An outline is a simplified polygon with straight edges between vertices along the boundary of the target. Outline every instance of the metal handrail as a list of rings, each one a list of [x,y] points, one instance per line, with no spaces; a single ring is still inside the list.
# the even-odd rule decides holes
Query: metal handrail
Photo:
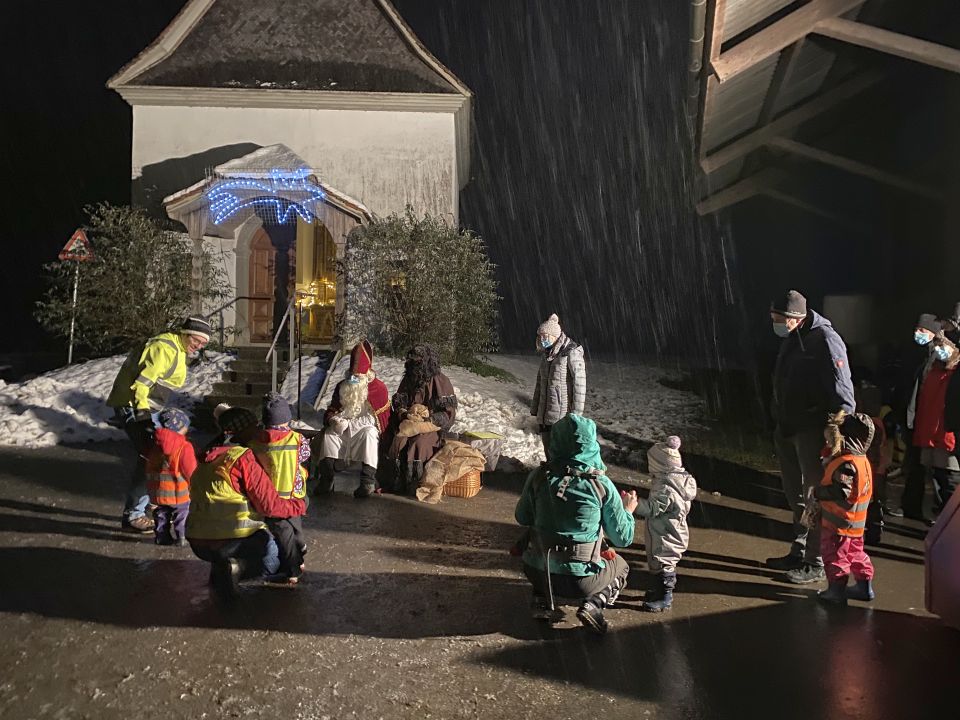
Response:
[[[265,357],[265,361],[271,361],[271,370],[272,374],[271,387],[275,393],[278,389],[277,385],[278,371],[278,366],[276,346],[284,328],[293,317],[293,311],[296,300],[295,294],[291,299],[280,322],[272,343]],[[295,337],[295,332],[292,327],[288,333],[289,339],[289,349],[288,362],[292,364],[294,356]]]
[[[241,300],[274,300],[269,296],[239,296],[230,300],[211,312],[203,316],[205,318],[209,320],[214,314],[218,314],[219,326],[219,339],[221,348],[225,347],[224,311],[232,305]]]

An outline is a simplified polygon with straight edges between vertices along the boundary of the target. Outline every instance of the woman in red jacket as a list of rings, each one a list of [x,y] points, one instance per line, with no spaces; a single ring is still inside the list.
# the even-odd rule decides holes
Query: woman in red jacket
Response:
[[[926,470],[927,476],[933,478],[936,504],[935,511],[939,511],[946,503],[960,480],[960,466],[956,453],[957,446],[955,434],[948,425],[948,406],[954,404],[960,390],[960,384],[955,382],[955,371],[960,362],[960,352],[955,344],[941,334],[937,334],[933,349],[935,360],[922,381],[917,394],[913,436],[913,443],[920,451],[920,461]]]

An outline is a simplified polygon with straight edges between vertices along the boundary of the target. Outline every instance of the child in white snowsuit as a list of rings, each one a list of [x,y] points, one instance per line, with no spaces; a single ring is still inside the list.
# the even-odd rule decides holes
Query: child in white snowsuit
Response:
[[[679,449],[682,441],[676,436],[670,436],[666,441],[653,445],[647,453],[648,468],[652,483],[649,496],[639,500],[634,516],[645,519],[645,538],[647,558],[649,572],[656,577],[656,586],[646,593],[642,608],[649,612],[661,612],[671,607],[673,590],[676,584],[676,566],[688,546],[689,533],[686,519],[697,492],[696,479],[683,468]]]

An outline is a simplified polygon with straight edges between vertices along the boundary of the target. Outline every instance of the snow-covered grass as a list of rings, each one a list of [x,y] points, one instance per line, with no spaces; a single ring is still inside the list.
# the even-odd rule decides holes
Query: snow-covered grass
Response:
[[[64,367],[20,383],[6,384],[0,381],[0,444],[27,447],[45,447],[63,443],[126,439],[123,432],[107,423],[114,411],[104,404],[125,356],[119,355]],[[207,362],[188,370],[187,382],[171,404],[188,410],[211,391],[213,383],[218,381],[232,356],[224,353],[207,352]]]
[[[123,439],[125,434],[107,423],[113,412],[104,404],[124,356],[116,356],[57,369],[28,381],[7,385],[0,383],[0,445],[43,447],[59,443]],[[634,363],[613,364],[593,361],[587,365],[588,394],[585,414],[611,435],[618,432],[637,440],[653,441],[698,426],[703,404],[693,393],[666,387],[659,380],[674,377],[667,371]],[[493,355],[487,361],[517,377],[518,383],[482,376],[460,367],[448,366],[443,369],[453,383],[460,403],[453,431],[489,431],[504,435],[503,461],[509,466],[510,458],[531,467],[544,459],[536,419],[528,413],[539,362],[538,356]],[[333,369],[324,395],[315,403],[324,376],[315,356],[303,359],[301,405],[303,424],[318,428],[337,381],[347,376],[349,357],[343,357]],[[207,353],[208,362],[189,371],[186,384],[173,403],[187,410],[209,393],[232,358],[229,354]],[[392,395],[403,376],[403,360],[381,357],[375,361],[375,370]],[[281,392],[292,402],[296,401],[297,375],[295,367],[287,376]]]

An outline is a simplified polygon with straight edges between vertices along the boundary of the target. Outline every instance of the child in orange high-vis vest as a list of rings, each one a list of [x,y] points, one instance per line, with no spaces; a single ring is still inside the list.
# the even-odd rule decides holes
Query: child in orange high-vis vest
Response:
[[[861,413],[849,415],[842,411],[829,419],[825,434],[829,456],[824,462],[824,474],[820,485],[812,492],[818,502],[821,528],[821,553],[828,582],[828,589],[817,594],[821,601],[844,605],[850,599],[870,601],[874,598],[872,583],[874,568],[864,549],[864,534],[869,506],[873,491],[873,477],[871,464],[866,455],[874,436],[874,424],[869,416]],[[850,575],[854,578],[855,586],[847,588]]]
[[[150,501],[154,505],[155,541],[157,545],[186,545],[185,526],[190,507],[189,480],[197,466],[194,448],[186,437],[189,426],[189,417],[182,410],[167,408],[159,413],[159,427],[153,432],[153,444],[148,452],[146,464],[147,489]]]

